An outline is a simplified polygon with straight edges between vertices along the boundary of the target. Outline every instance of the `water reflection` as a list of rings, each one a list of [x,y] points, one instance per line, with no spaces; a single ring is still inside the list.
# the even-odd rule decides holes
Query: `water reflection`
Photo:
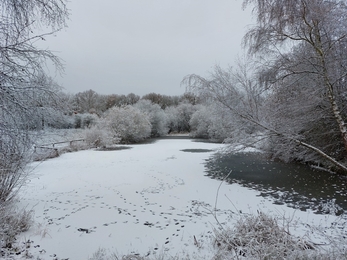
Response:
[[[261,196],[266,197],[270,196],[276,204],[285,204],[291,207],[302,210],[311,209],[315,212],[324,214],[333,213],[339,215],[346,211],[347,213],[347,178],[337,175],[313,169],[305,165],[295,164],[287,164],[268,160],[260,154],[254,153],[248,153],[230,154],[220,153],[206,161],[207,175],[213,178],[223,179],[231,170],[231,173],[227,181],[231,183],[238,183],[246,187],[259,190]]]

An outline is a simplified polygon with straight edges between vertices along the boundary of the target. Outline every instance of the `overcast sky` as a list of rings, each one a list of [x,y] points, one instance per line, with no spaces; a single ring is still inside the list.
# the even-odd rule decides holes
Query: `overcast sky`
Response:
[[[153,92],[168,95],[182,95],[185,89],[179,85],[184,76],[194,73],[206,77],[216,63],[222,66],[232,65],[237,54],[241,52],[241,41],[247,27],[251,23],[250,12],[241,10],[242,0],[71,0],[68,4],[71,14],[68,27],[53,37],[47,38],[44,44],[64,60],[65,66],[65,73],[62,78],[55,78],[65,88],[65,92],[74,93],[92,89],[101,94],[123,94],[134,93],[141,96]]]

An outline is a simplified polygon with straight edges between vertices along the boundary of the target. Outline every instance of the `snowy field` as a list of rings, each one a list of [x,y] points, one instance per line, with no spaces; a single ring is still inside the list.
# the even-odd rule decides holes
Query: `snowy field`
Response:
[[[183,252],[197,259],[210,259],[213,255],[213,229],[219,227],[212,213],[216,212],[219,222],[231,225],[234,219],[235,212],[255,213],[259,210],[293,219],[291,232],[299,236],[320,242],[318,234],[309,234],[310,230],[301,222],[328,228],[332,222],[340,220],[333,216],[316,215],[310,212],[301,212],[282,206],[272,204],[269,200],[260,197],[256,191],[250,190],[235,184],[230,185],[204,176],[204,161],[219,149],[224,148],[222,144],[195,142],[188,139],[162,139],[153,143],[137,145],[129,145],[129,149],[113,151],[104,151],[90,150],[64,154],[58,158],[48,160],[41,163],[36,162],[31,164],[32,172],[26,186],[21,190],[19,206],[35,210],[35,223],[32,228],[21,236],[22,241],[31,241],[30,254],[39,259],[89,259],[100,247],[121,254],[139,253],[141,255],[157,255],[164,252],[173,256]],[[185,149],[205,149],[210,151],[192,153]]]

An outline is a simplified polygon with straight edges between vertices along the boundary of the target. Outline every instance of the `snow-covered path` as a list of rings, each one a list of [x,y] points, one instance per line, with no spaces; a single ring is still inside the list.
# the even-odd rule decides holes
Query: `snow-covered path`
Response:
[[[35,210],[35,225],[27,232],[23,234],[22,239],[33,241],[30,251],[35,256],[39,256],[43,259],[87,259],[99,248],[105,248],[121,254],[136,253],[143,255],[155,254],[163,250],[172,255],[182,251],[192,254],[199,254],[198,249],[194,244],[194,235],[200,244],[208,247],[213,227],[216,227],[216,222],[210,211],[214,208],[218,188],[221,182],[204,176],[204,161],[224,145],[218,144],[195,142],[187,139],[163,139],[150,144],[132,145],[130,149],[114,151],[95,151],[91,150],[65,154],[58,158],[39,163],[32,164],[34,170],[27,185],[20,192],[21,201],[19,206]],[[275,208],[269,201],[257,196],[257,192],[235,185],[223,184],[219,192],[217,207],[218,218],[222,222],[227,221],[231,211],[256,212],[257,209],[268,211]],[[209,149],[214,151],[199,153],[183,152],[184,149]],[[299,217],[307,221],[312,218],[318,218],[307,213],[299,213]],[[213,253],[210,249],[200,253],[209,259],[208,252]],[[276,212],[283,212],[284,206],[276,206]],[[289,214],[293,214],[293,210],[288,209]]]

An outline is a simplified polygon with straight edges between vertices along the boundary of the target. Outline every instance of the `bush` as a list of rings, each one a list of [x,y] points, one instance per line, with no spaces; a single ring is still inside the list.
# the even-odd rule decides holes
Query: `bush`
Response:
[[[195,106],[189,103],[180,103],[178,106],[174,107],[173,106],[165,108],[165,112],[168,119],[168,124],[170,132],[185,133],[191,132],[190,131],[190,126],[189,122],[191,118],[191,117],[197,109],[197,106]]]
[[[148,116],[140,111],[140,110],[132,106],[126,106],[124,107],[115,107],[110,109],[107,114],[105,118],[104,124],[108,127],[113,134],[114,137],[119,138],[121,142],[126,143],[136,143],[141,141],[151,136],[151,125]]]
[[[151,136],[154,137],[166,135],[168,132],[168,121],[167,117],[165,113],[158,104],[153,104],[150,100],[142,99],[135,104],[135,107],[139,109],[148,116],[149,120],[151,124]]]
[[[203,138],[210,139],[218,141],[222,141],[229,137],[230,127],[231,121],[229,117],[222,111],[215,106],[211,105],[207,106],[197,106],[198,110],[192,115],[189,122],[191,131],[190,135],[195,138]]]
[[[112,135],[108,129],[102,128],[101,125],[95,125],[97,126],[92,126],[92,127],[85,130],[85,141],[89,147],[104,147],[107,145],[113,144],[119,142],[119,139],[115,138],[112,138]]]

